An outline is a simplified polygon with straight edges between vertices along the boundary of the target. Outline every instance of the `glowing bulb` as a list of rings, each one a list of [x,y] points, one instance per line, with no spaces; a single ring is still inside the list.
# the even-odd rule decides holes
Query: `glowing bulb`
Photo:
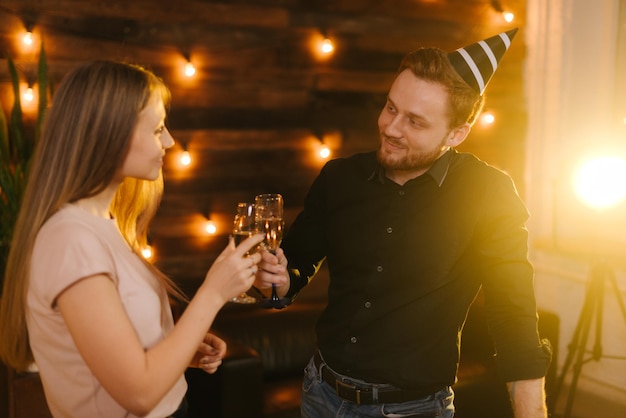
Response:
[[[511,23],[514,19],[514,13],[506,11],[502,12],[503,19],[508,23]]]
[[[28,31],[24,34],[23,39],[23,43],[28,46],[31,46],[33,43],[33,36],[32,32]]]
[[[217,231],[217,227],[215,223],[213,221],[209,220],[208,220],[205,225],[205,229],[207,233],[212,235],[216,233]]]
[[[327,38],[325,38],[322,42],[320,46],[320,49],[322,53],[326,55],[331,54],[334,50],[334,46],[331,40]]]
[[[144,259],[148,259],[152,258],[153,254],[151,246],[148,245],[142,249],[141,252],[141,253],[144,258]]]
[[[324,159],[328,158],[329,157],[331,152],[327,145],[325,145],[323,144],[320,148],[319,152],[319,156]]]
[[[620,157],[614,156],[608,156],[590,160],[581,165],[574,177],[574,188],[579,198],[586,204],[595,209],[607,209],[618,205],[626,196],[626,161]]]
[[[191,158],[190,153],[186,150],[184,150],[181,155],[180,159],[180,163],[184,166],[189,166],[191,162]]]
[[[185,66],[185,74],[187,77],[191,77],[195,75],[196,71],[195,67],[194,66],[191,62],[187,62]]]
[[[24,100],[28,102],[32,102],[34,99],[34,93],[32,88],[30,87],[28,87],[23,95]]]
[[[489,112],[484,112],[481,116],[481,123],[484,125],[490,125],[494,123],[495,121],[495,116],[493,113]]]

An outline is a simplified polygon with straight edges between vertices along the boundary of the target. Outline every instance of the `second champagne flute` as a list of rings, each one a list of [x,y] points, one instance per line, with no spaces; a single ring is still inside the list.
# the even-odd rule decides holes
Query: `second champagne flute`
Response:
[[[284,226],[283,213],[283,207],[284,205],[282,195],[278,194],[260,194],[255,197],[256,224],[260,232],[265,234],[265,238],[263,242],[264,247],[270,252],[274,254],[281,244]],[[273,283],[272,288],[272,295],[270,301],[270,306],[277,308],[285,307],[287,305],[277,295],[276,287]]]
[[[235,243],[237,246],[244,240],[256,233],[257,231],[255,212],[255,203],[242,203],[237,204],[237,212],[234,218],[232,233]],[[256,298],[252,297],[245,292],[230,300],[234,303],[251,304],[256,302]],[[256,248],[255,246],[250,252],[254,252]]]

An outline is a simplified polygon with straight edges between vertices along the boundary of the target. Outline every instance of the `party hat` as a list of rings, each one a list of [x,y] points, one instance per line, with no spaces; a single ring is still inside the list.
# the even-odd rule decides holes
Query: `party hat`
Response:
[[[509,47],[513,38],[519,29],[516,28],[511,30],[489,38],[449,53],[448,56],[449,60],[456,71],[472,88],[482,95],[486,86],[493,75],[502,57]]]

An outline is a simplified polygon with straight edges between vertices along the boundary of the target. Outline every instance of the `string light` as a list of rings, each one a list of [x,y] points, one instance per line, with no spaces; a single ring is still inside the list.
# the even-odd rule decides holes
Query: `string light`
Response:
[[[192,61],[188,61],[185,65],[184,72],[186,77],[192,77],[196,74],[196,70],[194,66],[191,62]]]
[[[191,162],[191,157],[189,151],[186,150],[182,152],[181,156],[180,161],[183,166],[189,166]]]
[[[326,144],[323,144],[320,146],[319,153],[320,158],[325,159],[326,159],[330,156],[331,152],[329,148]]]
[[[34,100],[34,92],[32,88],[32,87],[29,86],[25,91],[23,95],[23,97],[25,101],[30,103],[31,102]]]
[[[146,245],[145,247],[141,249],[141,253],[144,259],[148,260],[152,258],[153,254],[153,251],[151,246],[150,245]]]
[[[34,43],[32,31],[27,31],[23,36],[22,40],[25,45],[30,47]]]
[[[490,111],[484,111],[480,116],[480,120],[481,124],[485,126],[489,126],[495,123],[495,115]]]
[[[205,230],[208,234],[213,235],[217,232],[217,227],[214,221],[213,221],[209,219],[209,220],[206,221],[205,226]]]
[[[514,20],[515,16],[514,15],[511,11],[505,10],[499,0],[492,0],[491,4],[493,9],[497,12],[500,13],[503,18],[505,22],[510,23]]]
[[[335,45],[334,43],[327,34],[326,30],[322,29],[314,34],[310,39],[310,45],[312,52],[317,58],[321,60],[325,60],[332,56],[335,51]]]
[[[32,46],[34,43],[34,38],[33,33],[34,23],[35,17],[30,15],[23,17],[23,21],[25,29],[25,33],[22,37],[22,41],[25,46],[28,47]]]
[[[325,37],[322,41],[320,45],[320,52],[325,55],[328,55],[333,53],[334,49],[334,45],[332,41],[327,37]]]

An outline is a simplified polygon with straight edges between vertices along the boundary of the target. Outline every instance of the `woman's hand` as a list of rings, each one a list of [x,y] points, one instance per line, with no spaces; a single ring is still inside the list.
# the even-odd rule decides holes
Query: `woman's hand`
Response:
[[[225,341],[213,334],[207,333],[191,363],[191,367],[197,367],[210,374],[215,373],[220,365],[221,365],[227,349],[227,345]]]
[[[219,297],[222,304],[225,303],[234,297],[246,291],[252,286],[256,273],[258,269],[257,265],[261,259],[261,255],[257,252],[250,254],[247,253],[260,244],[264,238],[264,234],[256,234],[241,242],[236,248],[232,237],[227,246],[217,258],[207,273],[204,281],[201,287],[210,289],[209,291],[215,296]]]

